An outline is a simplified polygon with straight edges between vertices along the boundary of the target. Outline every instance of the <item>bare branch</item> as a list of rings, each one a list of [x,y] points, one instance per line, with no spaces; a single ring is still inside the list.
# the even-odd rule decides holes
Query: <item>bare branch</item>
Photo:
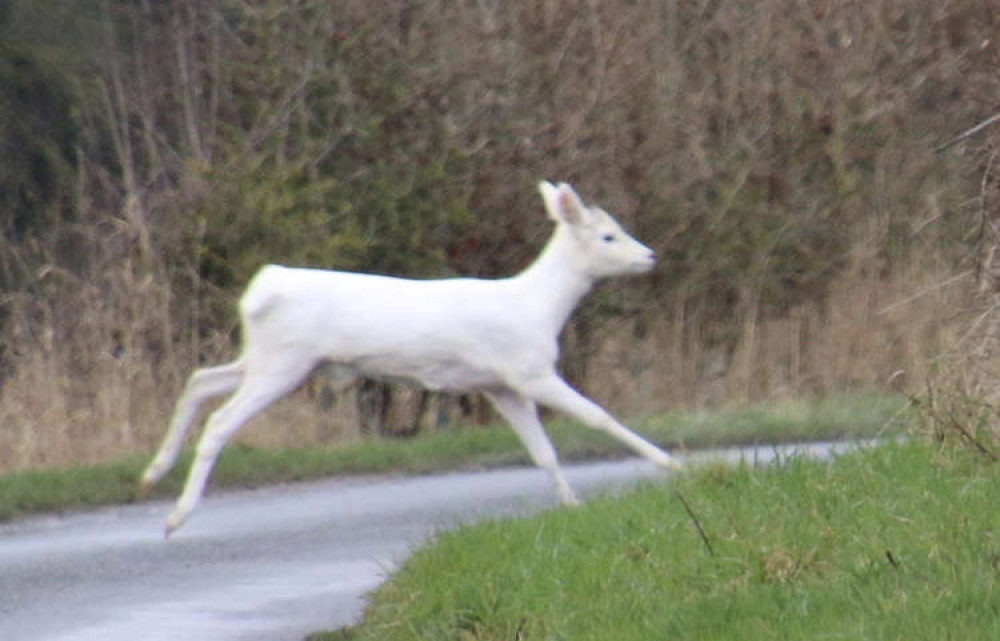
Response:
[[[940,153],[965,140],[985,128],[1000,120],[1000,112],[979,123],[948,142],[938,147],[933,152]]]
[[[876,314],[882,315],[887,313],[895,308],[909,303],[929,293],[945,287],[961,279],[974,274],[976,270],[968,269],[939,283],[937,283],[899,301],[893,303],[879,310]]]

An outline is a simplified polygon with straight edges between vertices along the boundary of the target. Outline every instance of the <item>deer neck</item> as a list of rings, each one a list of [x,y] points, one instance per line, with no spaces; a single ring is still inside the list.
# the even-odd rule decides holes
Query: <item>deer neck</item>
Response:
[[[539,320],[549,325],[558,334],[583,297],[593,288],[595,281],[583,268],[581,259],[572,244],[569,230],[560,225],[536,260],[516,278],[522,288],[527,302],[539,316]]]

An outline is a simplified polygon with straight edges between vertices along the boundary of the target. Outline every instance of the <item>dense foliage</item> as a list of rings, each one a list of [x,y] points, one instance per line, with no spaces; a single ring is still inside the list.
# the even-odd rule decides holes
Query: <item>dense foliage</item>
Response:
[[[1000,88],[996,0],[881,0],[860,6],[790,0],[727,2],[522,0],[504,3],[282,0],[13,0],[0,12],[0,289],[0,412],[11,431],[0,435],[0,465],[44,458],[29,429],[38,421],[81,438],[102,434],[126,449],[145,446],[190,367],[231,354],[236,336],[232,301],[260,264],[274,262],[424,276],[510,274],[527,263],[549,230],[533,185],[541,177],[574,182],[586,197],[600,203],[661,254],[663,267],[654,277],[598,292],[565,335],[566,371],[581,386],[602,370],[603,399],[645,412],[679,402],[703,403],[882,382],[901,369],[911,373],[940,340],[940,310],[954,303],[947,287],[883,315],[890,303],[972,266],[970,252],[985,211],[973,202],[981,186],[984,136],[935,156],[933,148],[995,111]]]

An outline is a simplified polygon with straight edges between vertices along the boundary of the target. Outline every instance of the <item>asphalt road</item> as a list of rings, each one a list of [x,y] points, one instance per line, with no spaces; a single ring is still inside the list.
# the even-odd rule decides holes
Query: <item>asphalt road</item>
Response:
[[[22,641],[300,641],[311,631],[349,625],[362,614],[364,593],[377,585],[410,550],[436,531],[484,518],[526,514],[556,505],[546,474],[531,467],[422,477],[372,477],[328,480],[255,490],[218,493],[207,498],[184,527],[166,542],[161,535],[170,502],[153,502],[68,515],[40,517],[0,526],[0,639]],[[644,460],[566,466],[568,480],[583,495],[616,490],[644,478],[665,478]],[[798,450],[825,457],[831,447],[814,445],[794,448],[765,448],[703,453],[687,461],[748,458],[762,462]]]

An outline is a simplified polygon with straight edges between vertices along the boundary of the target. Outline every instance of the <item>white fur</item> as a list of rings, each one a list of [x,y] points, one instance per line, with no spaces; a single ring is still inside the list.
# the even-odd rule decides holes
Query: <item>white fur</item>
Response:
[[[244,336],[243,352],[235,362],[194,372],[181,396],[163,444],[142,478],[144,490],[161,479],[174,464],[187,430],[202,402],[212,397],[234,393],[208,420],[187,483],[167,524],[167,536],[185,521],[197,504],[220,449],[243,424],[274,401],[293,390],[321,363],[332,363],[342,375],[413,381],[429,389],[483,393],[516,431],[537,465],[549,472],[563,503],[577,502],[559,468],[556,454],[539,421],[536,403],[548,406],[617,438],[661,467],[680,467],[673,458],[620,424],[606,411],[568,386],[556,372],[559,333],[577,304],[599,278],[647,272],[655,263],[654,254],[624,231],[605,211],[584,205],[569,185],[542,182],[539,186],[549,216],[556,222],[556,229],[537,261],[515,277],[494,280],[472,279],[415,280],[345,272],[265,266],[254,276],[240,302]]]

